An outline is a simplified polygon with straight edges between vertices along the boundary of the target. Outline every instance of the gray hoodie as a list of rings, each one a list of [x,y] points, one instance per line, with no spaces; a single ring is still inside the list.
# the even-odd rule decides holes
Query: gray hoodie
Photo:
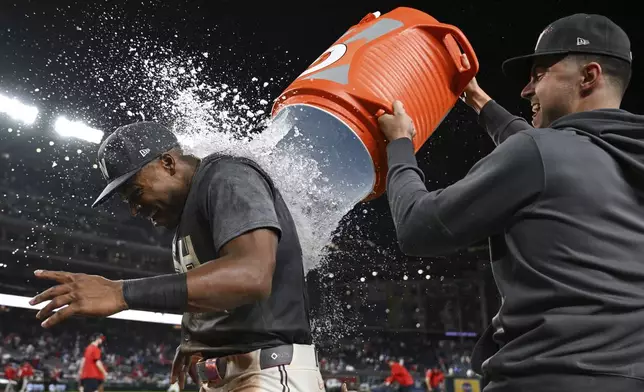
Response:
[[[479,342],[473,358],[474,367],[490,382],[485,391],[535,391],[644,390],[644,207],[644,117],[615,109],[604,109],[568,115],[556,121],[548,129],[535,129],[491,100],[482,110],[479,119],[498,145],[493,152],[474,165],[466,177],[446,188],[429,192],[425,187],[423,174],[418,168],[411,143],[407,138],[395,141],[388,145],[389,170],[387,192],[400,247],[406,254],[422,257],[451,252],[485,238],[490,238],[492,266],[503,304]]]

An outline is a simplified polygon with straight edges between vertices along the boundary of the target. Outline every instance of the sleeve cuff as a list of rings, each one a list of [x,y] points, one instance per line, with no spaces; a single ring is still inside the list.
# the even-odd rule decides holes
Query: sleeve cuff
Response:
[[[396,139],[388,144],[386,150],[387,148],[388,166],[390,167],[396,164],[406,164],[414,166],[417,166],[417,162],[415,156],[413,143],[410,138],[404,138]]]
[[[507,117],[507,111],[500,105],[493,100],[491,100],[485,104],[479,113],[478,122],[480,126],[487,130],[494,129],[502,126],[504,121]]]

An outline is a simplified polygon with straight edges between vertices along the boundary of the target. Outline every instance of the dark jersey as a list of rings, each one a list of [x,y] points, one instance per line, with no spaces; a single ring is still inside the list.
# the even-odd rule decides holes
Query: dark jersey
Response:
[[[173,242],[173,255],[175,271],[184,272],[206,262],[216,262],[222,247],[235,238],[255,229],[271,229],[279,235],[279,241],[271,294],[268,299],[221,312],[185,313],[182,322],[182,351],[200,352],[207,356],[217,356],[241,353],[284,344],[312,344],[310,328],[308,303],[301,248],[293,219],[283,199],[267,174],[255,163],[247,159],[220,155],[212,155],[203,159],[195,175]]]
[[[501,308],[474,351],[472,362],[475,370],[484,372],[490,382],[485,392],[528,391],[644,391],[644,342],[641,331],[644,320],[644,125],[644,117],[615,109],[603,109],[567,115],[553,122],[549,129],[535,129],[491,101],[481,112],[481,120],[499,146],[475,165],[465,178],[444,189],[428,192],[413,154],[413,147],[407,138],[388,144],[389,170],[388,195],[401,246],[409,254],[424,256],[451,251],[491,236],[492,267],[502,300]]]

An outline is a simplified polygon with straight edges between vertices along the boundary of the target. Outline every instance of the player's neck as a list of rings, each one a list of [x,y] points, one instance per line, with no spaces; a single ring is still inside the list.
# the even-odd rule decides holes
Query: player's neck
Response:
[[[200,159],[194,156],[190,156],[186,159],[185,163],[187,166],[186,173],[186,177],[188,181],[188,186],[190,186],[191,185],[195,175],[197,171],[201,161]]]

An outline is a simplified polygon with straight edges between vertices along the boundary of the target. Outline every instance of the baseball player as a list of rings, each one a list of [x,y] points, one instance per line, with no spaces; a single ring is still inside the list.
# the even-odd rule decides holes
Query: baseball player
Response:
[[[644,320],[644,208],[644,117],[619,108],[633,72],[630,38],[622,28],[603,15],[573,14],[550,23],[540,34],[533,53],[507,60],[502,67],[507,76],[525,86],[520,95],[532,104],[532,126],[506,111],[473,84],[466,92],[465,102],[478,112],[479,120],[498,145],[493,152],[477,163],[463,179],[441,190],[428,191],[412,151],[413,124],[400,102],[394,103],[394,114],[379,117],[380,126],[389,140],[387,193],[401,248],[408,255],[421,256],[446,253],[490,236],[491,265],[502,300],[501,308],[475,348],[471,364],[484,376],[485,392],[624,391],[644,391],[644,341],[640,333]]]
[[[172,369],[171,384],[178,380],[182,389],[187,371],[199,382],[204,391],[300,391],[311,392],[324,390],[310,330],[309,311],[301,249],[293,219],[279,191],[259,165],[251,160],[214,154],[203,159],[184,154],[174,134],[164,126],[153,122],[140,122],[121,127],[104,140],[99,150],[99,165],[108,184],[93,205],[97,205],[118,192],[134,214],[149,219],[153,224],[173,229],[175,233],[172,250],[176,273],[143,279],[112,281],[99,276],[36,270],[37,277],[57,280],[60,284],[34,297],[32,304],[53,300],[36,315],[47,328],[73,315],[107,316],[126,309],[148,310],[162,312],[184,312],[181,344],[177,350]],[[69,305],[55,313],[54,309]]]

